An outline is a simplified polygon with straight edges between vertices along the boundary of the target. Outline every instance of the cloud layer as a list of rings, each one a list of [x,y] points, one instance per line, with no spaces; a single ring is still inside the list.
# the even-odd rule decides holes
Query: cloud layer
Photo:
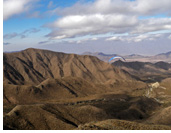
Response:
[[[152,15],[161,14],[171,15],[171,9],[170,11],[171,5],[171,1],[169,0],[133,0],[135,1],[127,0],[95,0],[95,2],[84,3],[78,2],[74,5],[72,7],[68,7],[63,9],[59,8],[57,8],[51,11],[52,15],[56,13],[63,16],[70,15],[76,15],[93,14],[99,13],[103,14],[122,13],[122,14],[143,15],[148,16]]]
[[[27,11],[31,8],[33,3],[32,2],[38,1],[36,0],[4,0],[3,5],[3,19],[6,20],[13,16],[14,15],[20,14]]]
[[[164,30],[171,30],[171,17],[164,17],[171,15],[171,0],[155,1],[157,0],[137,0],[133,1],[125,0],[96,0],[95,2],[83,3],[79,2],[72,6],[73,7],[68,7],[63,9],[59,8],[49,11],[49,13],[59,15],[62,17],[52,23],[44,25],[53,31],[46,36],[52,39],[58,39],[71,38],[79,36],[92,35],[106,34],[127,33],[130,35],[135,34],[142,34],[152,32],[158,32]],[[156,16],[161,15],[160,18]]]
[[[92,35],[97,34],[102,34],[110,32],[116,33],[125,32],[129,31],[129,28],[136,25],[137,23],[137,18],[133,16],[134,17],[129,16],[129,17],[123,15],[113,14],[104,15],[100,14],[95,14],[91,15],[81,15],[67,16],[60,19],[49,25],[50,28],[55,29],[48,35],[47,36],[58,39],[71,37],[87,35],[88,34]],[[130,19],[129,20],[129,21],[126,20]]]
[[[147,41],[145,40],[151,41],[155,40],[163,35],[159,34],[141,34],[143,35],[131,36],[127,37],[129,36],[117,36],[111,37],[106,39],[106,41],[123,41],[132,42],[136,42]]]

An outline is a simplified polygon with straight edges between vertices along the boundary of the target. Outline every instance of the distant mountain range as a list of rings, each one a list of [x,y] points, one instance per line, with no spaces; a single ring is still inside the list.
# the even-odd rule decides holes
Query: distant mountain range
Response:
[[[130,73],[130,74],[140,78],[141,80],[151,82],[159,81],[168,77],[171,77],[171,63],[164,62],[162,61],[154,63],[146,62],[140,62],[136,61],[132,62],[123,62],[119,60],[120,61],[116,61],[111,64],[114,65],[114,66],[126,71]]]
[[[128,62],[136,61],[145,62],[157,62],[162,61],[167,62],[171,62],[171,50],[170,52],[158,54],[153,56],[146,56],[135,54],[127,55],[123,56],[118,54],[107,54],[100,52],[92,53],[90,52],[86,52],[82,54],[85,55],[90,55],[98,57],[99,59],[103,61],[108,62],[108,60],[114,56],[121,56],[125,58]]]

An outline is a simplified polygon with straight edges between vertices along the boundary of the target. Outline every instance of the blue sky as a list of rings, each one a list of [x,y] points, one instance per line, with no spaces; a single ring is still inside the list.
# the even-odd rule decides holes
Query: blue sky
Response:
[[[4,0],[3,9],[3,51],[16,51],[25,49],[30,47],[70,53],[97,52],[103,52],[113,54],[115,53],[120,54],[138,54],[151,55],[171,51],[171,0],[165,0],[160,1],[152,0],[65,0]]]

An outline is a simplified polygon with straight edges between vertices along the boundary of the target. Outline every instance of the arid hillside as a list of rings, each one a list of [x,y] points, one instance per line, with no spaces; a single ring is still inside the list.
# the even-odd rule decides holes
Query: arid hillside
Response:
[[[112,65],[128,72],[132,75],[135,76],[140,79],[147,82],[156,82],[161,81],[161,80],[166,78],[171,77],[171,64],[166,62],[161,61],[159,62],[154,63],[146,62],[137,62],[139,61],[131,62],[123,62],[119,60],[120,61],[113,62]]]
[[[53,130],[58,129],[56,130],[73,129],[80,128],[80,125],[95,121],[99,122],[103,120],[114,119],[119,119],[132,121],[138,121],[146,119],[151,112],[159,108],[160,104],[153,99],[146,98],[142,97],[130,97],[126,95],[108,95],[92,100],[86,100],[71,102],[63,104],[59,104],[55,103],[51,104],[47,103],[48,104],[33,104],[17,105],[10,110],[4,117],[4,129],[21,129],[19,130],[28,129],[33,129],[31,130],[40,129]],[[114,125],[114,127],[118,129],[123,129],[119,126]],[[107,124],[104,128],[108,128]],[[137,128],[132,127],[133,130]],[[170,129],[169,127],[165,129]],[[112,125],[112,123],[108,123]]]
[[[146,64],[142,63],[124,64],[120,62],[122,64],[114,64],[106,63],[93,56],[85,55],[68,54],[37,49],[30,48],[20,52],[8,53],[4,53],[3,68],[4,71],[3,76],[3,125],[4,129],[25,130],[29,129],[36,130],[55,130],[86,129],[171,129],[170,124],[170,98],[170,79],[168,76],[168,72],[170,72],[170,64],[161,62],[154,64],[148,63]],[[159,74],[163,74],[160,82],[144,82],[143,78],[148,79],[148,76],[152,77],[153,76],[157,79]],[[142,77],[144,73],[146,77]]]
[[[4,98],[4,104],[18,104],[50,102],[63,99],[70,98],[83,97],[98,94],[110,92],[115,92],[116,94],[129,92],[139,87],[146,86],[143,82],[138,81],[133,78],[126,72],[119,69],[92,56],[82,56],[71,54],[67,54],[54,52],[45,50],[31,49],[27,49],[20,52],[12,53],[8,53],[4,54],[4,87],[3,92]]]
[[[104,62],[95,57],[86,55],[84,56],[77,55],[73,54],[67,54],[55,52],[44,50],[34,49],[30,48],[20,52],[12,53],[4,53],[3,58],[4,56],[3,66],[4,64],[4,83],[13,84],[37,85],[43,81],[49,78],[59,78],[71,76],[74,77],[79,77],[92,82],[100,83],[104,83],[112,79],[113,83],[119,80],[131,80],[131,77],[127,74],[122,71],[121,71],[110,64]]]

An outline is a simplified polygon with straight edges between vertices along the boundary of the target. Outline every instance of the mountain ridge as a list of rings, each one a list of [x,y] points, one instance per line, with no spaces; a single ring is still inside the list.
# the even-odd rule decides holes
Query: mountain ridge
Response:
[[[109,80],[128,80],[128,79],[132,80],[131,76],[117,68],[116,68],[110,64],[104,62],[98,59],[97,57],[85,55],[67,54],[60,52],[55,52],[46,50],[42,50],[30,48],[20,52],[12,53],[5,53],[3,54],[4,60],[3,59],[4,71],[4,82],[6,83],[17,84],[38,84],[44,80],[48,78],[59,78],[71,76],[74,77],[80,77],[86,80],[105,83]]]

